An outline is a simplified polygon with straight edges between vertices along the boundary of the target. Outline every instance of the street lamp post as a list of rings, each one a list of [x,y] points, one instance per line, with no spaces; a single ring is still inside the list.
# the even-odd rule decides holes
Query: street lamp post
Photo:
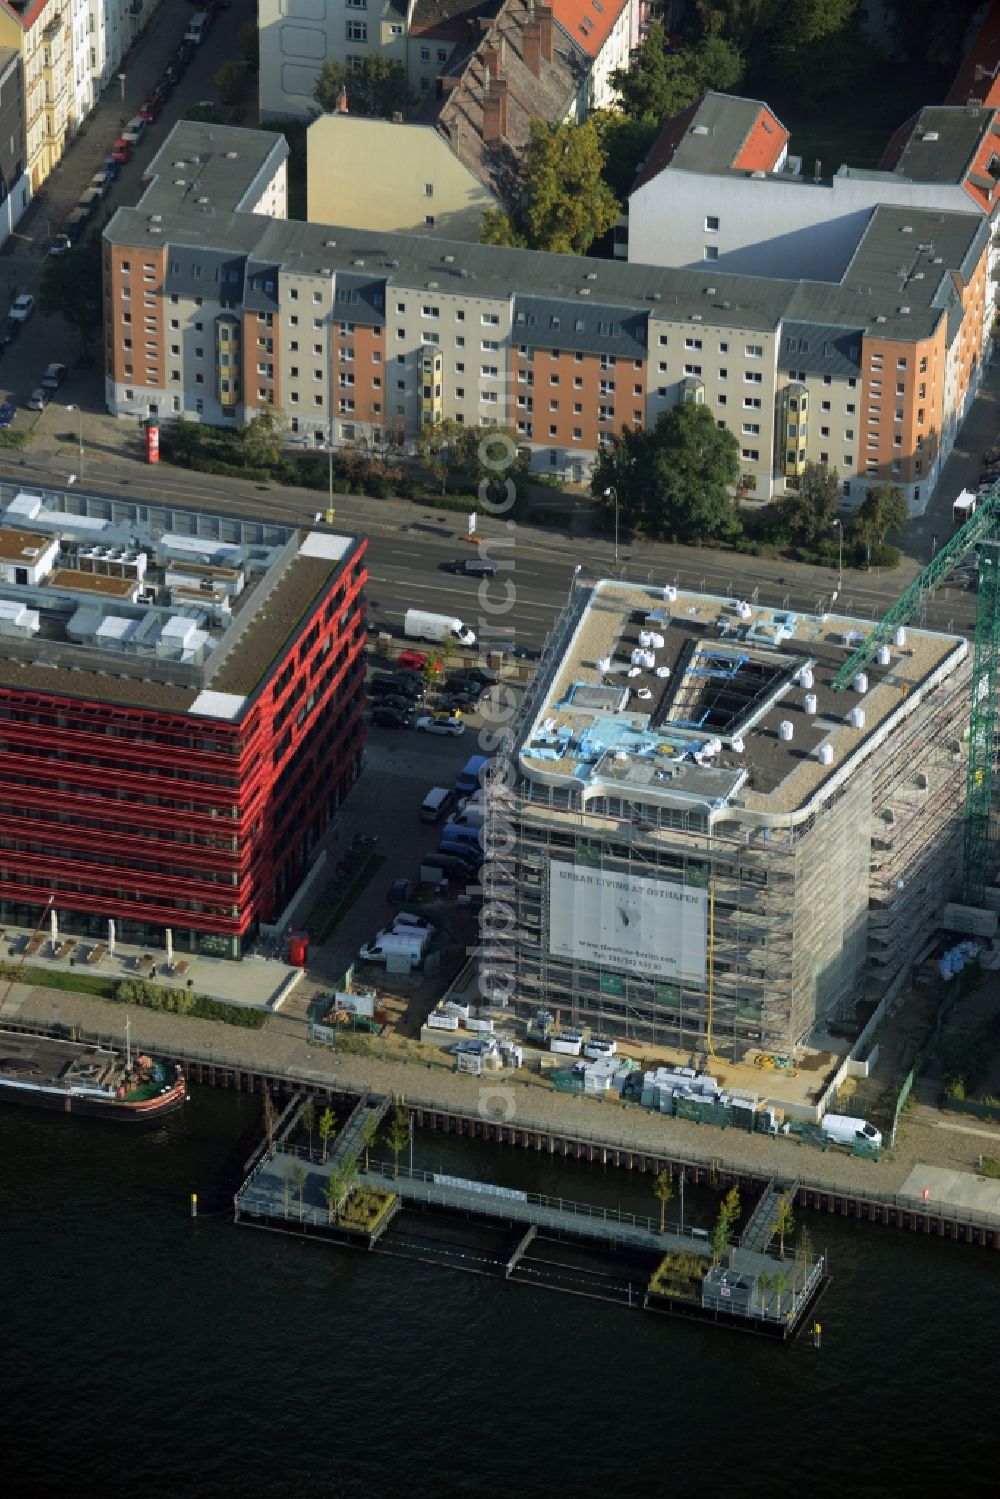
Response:
[[[84,448],[82,426],[82,410],[78,405],[68,404],[65,409],[70,412],[75,411],[78,417],[78,444],[79,476],[82,482],[84,470]]]
[[[619,556],[619,500],[617,488],[614,486],[610,486],[604,490],[604,498],[613,498],[614,502],[614,564],[618,566]]]
[[[842,521],[838,518],[834,518],[831,524],[838,529],[839,550],[838,557],[838,595],[842,588],[843,556],[843,541],[844,529]]]
[[[120,86],[121,101],[124,106],[125,100],[125,94],[126,72],[119,72],[117,75]]]

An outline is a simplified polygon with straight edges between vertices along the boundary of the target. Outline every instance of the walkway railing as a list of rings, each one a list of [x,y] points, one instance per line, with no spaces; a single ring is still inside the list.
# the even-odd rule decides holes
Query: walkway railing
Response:
[[[460,1104],[422,1096],[406,1080],[405,1107],[453,1117],[478,1126],[486,1124],[552,1136],[573,1145],[593,1146],[673,1164],[678,1169],[714,1170],[721,1174],[748,1177],[764,1183],[773,1175],[773,1167],[720,1155],[712,1151],[696,1152],[687,1147],[680,1151],[666,1140],[652,1144],[630,1137],[594,1132],[519,1112],[516,1119],[496,1118]],[[338,1077],[331,1072],[291,1065],[279,1069],[251,1059],[196,1046],[170,1047],[161,1040],[137,1036],[133,1029],[132,1045],[170,1057],[183,1065],[187,1061],[257,1076],[288,1087],[304,1084],[355,1095],[366,1093],[372,1098],[383,1096],[367,1084]],[[898,1193],[874,1190],[834,1178],[824,1179],[798,1174],[799,1190],[839,1196],[873,1206],[915,1213],[927,1218],[1000,1230],[1000,1213],[992,1213],[942,1202],[933,1203]],[[121,1050],[121,1036],[79,1028],[79,1038]],[[39,1034],[54,1035],[50,1027],[26,1025],[20,1028]],[[17,1021],[12,1017],[9,1028],[19,1029]],[[642,1110],[643,1118],[659,1118]]]
[[[612,1229],[616,1226],[633,1228],[659,1237],[659,1221],[653,1217],[616,1210],[547,1194],[528,1192],[513,1197],[494,1195],[487,1190],[480,1194],[486,1211],[492,1206],[497,1211],[520,1219],[530,1215],[532,1209],[559,1213],[598,1221]],[[449,1185],[436,1182],[435,1173],[401,1166],[397,1171],[392,1163],[372,1162],[367,1176],[377,1175],[396,1183],[403,1180],[425,1186],[430,1194],[424,1200],[454,1203],[458,1195],[476,1196],[480,1183],[470,1181],[467,1188],[455,1183]],[[697,1243],[707,1238],[707,1230],[667,1223],[666,1235],[689,1238]]]

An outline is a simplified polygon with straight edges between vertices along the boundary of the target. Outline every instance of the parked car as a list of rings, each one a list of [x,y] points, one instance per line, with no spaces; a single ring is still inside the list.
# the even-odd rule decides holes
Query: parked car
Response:
[[[92,189],[100,193],[102,198],[108,193],[116,177],[117,171],[113,173],[106,168],[102,168],[92,176],[91,183]]]
[[[501,679],[498,672],[490,668],[477,666],[469,669],[465,674],[468,679],[480,683],[484,687],[491,687],[498,684]]]
[[[156,92],[149,94],[140,106],[138,116],[142,120],[148,124],[155,122],[162,112],[163,100]]]
[[[394,707],[379,705],[371,710],[371,721],[374,726],[399,729],[413,727],[413,716],[409,711]]]
[[[15,297],[11,304],[8,315],[10,319],[22,323],[26,322],[32,313],[35,305],[35,299],[33,295],[26,293],[22,293]]]
[[[14,403],[8,401],[0,404],[0,430],[9,428],[13,422],[16,412],[16,408]]]
[[[438,705],[437,711],[441,714],[457,717],[481,711],[483,699],[472,697],[467,694],[460,694],[443,698]]]
[[[378,708],[389,708],[412,716],[414,706],[412,700],[402,695],[387,694],[378,697],[376,701]]]
[[[77,206],[68,216],[65,222],[63,232],[70,246],[75,245],[83,233],[89,220],[89,213],[84,209]]]
[[[120,165],[113,155],[109,155],[104,156],[101,166],[102,171],[107,174],[112,182],[117,179],[120,169]]]
[[[129,120],[123,131],[122,136],[133,148],[137,147],[142,141],[148,128],[145,120],[136,115]]]
[[[394,930],[401,930],[405,929],[430,933],[434,932],[437,928],[436,924],[425,917],[413,912],[399,912],[394,919]]]
[[[396,666],[398,670],[409,669],[420,672],[426,668],[428,660],[427,654],[419,651],[411,650],[403,650],[396,660]]]
[[[402,696],[413,702],[419,701],[423,696],[423,692],[421,688],[405,679],[394,675],[376,674],[372,678],[368,685],[369,695],[374,697],[397,696]]]
[[[110,154],[112,159],[119,165],[123,165],[128,162],[132,153],[132,146],[130,142],[123,137],[119,137],[115,142]]]
[[[7,345],[12,344],[20,335],[22,326],[21,322],[7,317],[0,329],[0,343]]]
[[[81,195],[77,203],[77,209],[88,215],[92,214],[104,197],[104,191],[92,186]]]
[[[460,718],[449,715],[433,715],[417,718],[415,726],[417,731],[441,735],[461,736],[465,731],[466,726]]]
[[[402,878],[393,881],[387,894],[388,901],[392,904],[401,904],[411,898],[412,890],[412,882],[408,879]]]
[[[58,256],[67,252],[72,246],[73,242],[68,233],[64,231],[59,231],[53,238],[49,251],[49,256]]]
[[[51,393],[47,390],[38,386],[32,391],[27,404],[30,410],[39,412],[44,410],[51,398]]]
[[[56,390],[63,382],[68,372],[65,363],[53,362],[48,365],[39,383],[42,388],[51,391]]]

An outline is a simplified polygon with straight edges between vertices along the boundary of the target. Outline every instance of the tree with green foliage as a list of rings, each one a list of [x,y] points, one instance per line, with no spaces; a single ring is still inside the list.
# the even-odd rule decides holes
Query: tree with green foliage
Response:
[[[332,1170],[321,1189],[322,1194],[327,1204],[328,1216],[328,1223],[332,1224],[337,1210],[344,1196],[341,1174],[338,1170]]]
[[[406,1146],[410,1137],[410,1128],[409,1117],[403,1103],[397,1103],[389,1120],[385,1135],[385,1141],[394,1158],[393,1179],[398,1179],[399,1171],[399,1155]]]
[[[788,1287],[788,1278],[784,1272],[778,1270],[773,1277],[772,1284],[777,1303],[777,1313],[780,1318],[782,1311],[782,1302],[785,1292]]]
[[[608,503],[604,493],[611,487],[617,493],[620,523],[652,539],[670,538],[686,542],[733,538],[741,533],[741,522],[732,490],[739,476],[740,447],[732,433],[717,426],[710,407],[684,403],[661,414],[652,430],[625,428],[600,455],[591,482],[592,494]]]
[[[731,91],[737,87],[743,76],[743,59],[738,49],[722,35],[708,34],[695,46],[678,50],[671,49],[663,22],[654,22],[646,37],[632,54],[628,67],[612,71],[610,81],[617,94],[623,115],[633,120],[651,120],[660,124],[691,105],[707,91]]]
[[[237,34],[237,48],[240,58],[249,65],[256,74],[259,68],[259,30],[255,21],[250,20],[241,24]]]
[[[103,305],[102,281],[103,277],[102,226],[66,254],[46,259],[38,294],[39,310],[47,316],[58,315],[78,333],[81,360],[87,358],[93,339],[101,328]]]
[[[378,1124],[377,1115],[373,1112],[369,1112],[366,1116],[360,1134],[360,1141],[364,1156],[364,1171],[368,1173],[370,1151],[374,1148],[378,1131]]]
[[[857,527],[868,544],[878,546],[883,544],[889,531],[898,531],[904,527],[908,518],[906,501],[901,489],[884,481],[868,489],[866,496],[855,516]]]
[[[447,417],[422,425],[414,440],[414,449],[416,457],[430,472],[436,481],[440,482],[442,495],[446,492],[448,478],[451,468],[459,462],[462,449],[462,440],[467,429],[453,418]]]
[[[839,475],[836,468],[830,469],[827,465],[808,462],[796,490],[789,490],[776,507],[782,519],[786,521],[794,538],[805,545],[814,546],[831,536],[834,522],[837,518],[839,505]]]
[[[181,118],[193,122],[208,124],[224,124],[224,116],[219,107],[213,104],[205,103],[198,103],[191,105],[184,109]]]
[[[603,176],[616,198],[624,204],[632,190],[636,176],[647,157],[661,129],[661,122],[651,118],[634,119],[615,110],[597,110],[591,114],[605,158]]]
[[[254,88],[254,78],[251,69],[245,61],[227,60],[214,74],[213,81],[223,103],[232,106],[242,104],[248,99]]]
[[[243,462],[248,468],[267,469],[274,467],[281,459],[283,452],[283,435],[284,425],[280,416],[271,409],[265,409],[252,418],[248,423],[237,430],[240,451]]]
[[[552,123],[534,118],[520,173],[520,193],[515,207],[508,213],[490,209],[484,214],[481,235],[482,242],[577,255],[585,255],[593,243],[612,228],[622,209],[602,176],[605,160],[596,126],[590,118],[581,123]]]
[[[333,1110],[327,1105],[320,1117],[318,1125],[318,1131],[322,1147],[322,1162],[326,1163],[328,1156],[329,1144],[336,1132],[336,1120]]]
[[[312,1141],[316,1115],[314,1099],[308,1095],[299,1114],[299,1121],[308,1134],[310,1159],[312,1157]]]
[[[772,1288],[772,1282],[770,1274],[766,1271],[761,1271],[757,1276],[756,1282],[758,1291],[760,1298],[762,1312],[766,1310],[766,1305],[769,1294]]]
[[[672,1177],[667,1170],[662,1170],[654,1177],[652,1187],[653,1193],[660,1205],[660,1216],[659,1231],[661,1235],[665,1232],[665,1216],[667,1206],[674,1196],[674,1187]]]
[[[397,113],[403,113],[416,102],[408,87],[405,70],[400,62],[389,60],[378,52],[365,55],[357,65],[349,65],[336,61],[328,61],[324,65],[314,89],[314,97],[324,112],[332,112],[337,109],[342,91],[346,92],[348,110],[353,115],[388,118]]]
[[[782,1259],[784,1258],[786,1236],[791,1236],[795,1231],[795,1225],[793,1205],[789,1197],[783,1196],[779,1202],[775,1218],[775,1226],[779,1236],[779,1252]]]
[[[857,0],[811,0],[805,7],[792,0],[698,0],[698,17],[705,35],[724,41],[745,58],[747,70],[756,81],[778,78],[800,95],[803,105],[813,105],[820,98],[857,83],[873,66],[878,53],[869,40],[866,46],[860,32]]]

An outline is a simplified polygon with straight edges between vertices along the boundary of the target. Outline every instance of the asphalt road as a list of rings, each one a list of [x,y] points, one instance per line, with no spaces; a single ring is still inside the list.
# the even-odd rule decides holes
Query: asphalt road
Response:
[[[336,526],[369,534],[370,612],[374,624],[399,632],[406,608],[413,606],[458,615],[478,633],[513,631],[515,640],[533,649],[541,646],[566,599],[577,566],[582,580],[617,574],[636,582],[668,583],[730,597],[757,594],[759,602],[809,613],[828,605],[837,587],[837,571],[771,558],[652,543],[622,545],[616,569],[612,542],[484,517],[479,527],[495,558],[510,560],[513,603],[508,610],[505,576],[485,582],[448,573],[445,565],[470,552],[463,515],[402,501],[377,501],[364,496],[335,495]],[[118,422],[112,434],[117,444],[87,441],[85,487],[97,493],[176,502],[188,506],[270,518],[291,523],[309,521],[326,506],[325,494],[191,473],[162,464],[153,469],[137,463],[141,434]],[[46,446],[34,446],[23,455],[0,450],[0,478],[62,487],[79,465],[75,434],[62,430],[62,443],[53,431]],[[836,608],[863,619],[880,618],[915,574],[918,563],[906,558],[891,574],[847,572]],[[975,595],[949,585],[941,589],[927,610],[927,624],[941,629],[972,630],[975,617]],[[481,594],[498,612],[488,616],[480,602]],[[72,420],[63,414],[61,430]]]
[[[146,30],[123,61],[124,87],[110,86],[0,252],[0,310],[20,291],[37,294],[50,243],[117,139],[179,47],[194,8],[183,0],[163,0]],[[120,206],[133,206],[140,195],[143,173],[174,124],[194,103],[219,103],[212,77],[224,61],[237,56],[237,34],[241,24],[256,17],[255,0],[234,0],[230,10],[222,10],[162,112],[121,172],[91,224],[97,228]],[[0,390],[21,409],[48,363],[58,358],[72,367],[56,401],[42,417],[19,409],[17,425],[38,429],[59,423],[58,406],[70,403],[97,410],[104,408],[104,381],[100,358],[87,372],[74,367],[78,352],[78,335],[57,318],[45,318],[36,310],[16,343],[5,350],[0,373]],[[250,123],[253,104],[246,115]]]

